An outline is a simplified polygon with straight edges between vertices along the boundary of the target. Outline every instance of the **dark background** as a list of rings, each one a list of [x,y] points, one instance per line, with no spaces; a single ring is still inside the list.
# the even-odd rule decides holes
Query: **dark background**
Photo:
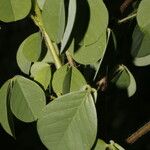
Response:
[[[124,17],[132,11],[132,7],[130,5],[122,15],[119,10],[121,3],[122,5],[123,0],[105,0],[106,5],[109,11],[110,17],[109,27],[113,29],[115,33],[117,39],[118,45],[117,49],[119,53],[116,58],[119,63],[122,63],[128,67],[133,74],[137,83],[137,90],[134,96],[130,98],[126,97],[125,91],[118,90],[117,88],[110,87],[107,91],[99,95],[99,100],[97,104],[97,108],[99,121],[98,136],[103,139],[108,143],[111,139],[118,143],[128,150],[150,150],[150,133],[148,133],[139,139],[138,141],[131,145],[126,143],[125,140],[127,137],[150,120],[150,98],[149,94],[150,76],[150,67],[136,67],[132,64],[132,60],[130,56],[130,51],[132,39],[132,34],[136,21],[129,22],[119,25],[115,22],[119,19]],[[31,34],[37,31],[37,28],[29,18],[22,20],[15,23],[6,23],[0,22],[0,82],[0,87],[7,80],[17,74],[22,74],[19,69],[16,62],[16,53],[19,46],[23,40]],[[0,147],[3,147],[3,149],[26,150],[42,150],[47,149],[41,144],[40,140],[36,131],[36,123],[25,124],[21,122],[15,118],[16,140],[11,137],[0,127]]]

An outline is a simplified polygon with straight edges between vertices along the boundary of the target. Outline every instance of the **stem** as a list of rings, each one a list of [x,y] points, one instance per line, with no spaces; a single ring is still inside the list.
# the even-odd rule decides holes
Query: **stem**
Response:
[[[47,33],[43,24],[42,19],[41,12],[38,6],[36,4],[35,7],[35,15],[32,15],[31,17],[34,22],[39,28],[42,33],[46,43],[46,45],[48,49],[51,53],[54,61],[55,63],[56,68],[58,69],[62,66],[59,56],[57,54],[57,50],[56,50],[54,45],[50,38],[49,37]]]
[[[70,65],[70,66],[75,67],[76,67],[76,65],[69,51],[66,51],[66,56]]]
[[[51,52],[52,55],[55,62],[55,65],[58,70],[62,65],[61,66],[61,62],[57,54],[56,49],[55,49],[53,44],[45,30],[42,31],[44,32],[42,32],[45,40],[46,42],[46,44],[48,48]]]
[[[147,123],[142,127],[135,132],[129,137],[126,139],[127,143],[132,144],[137,141],[140,137],[144,135],[150,131],[150,121]]]
[[[122,19],[118,21],[118,24],[124,23],[136,17],[137,15],[137,13],[133,13],[135,14],[130,15],[125,18]]]

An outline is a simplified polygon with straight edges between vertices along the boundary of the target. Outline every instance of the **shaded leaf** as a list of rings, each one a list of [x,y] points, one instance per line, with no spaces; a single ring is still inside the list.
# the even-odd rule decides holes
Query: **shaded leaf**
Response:
[[[61,44],[62,44],[61,47],[61,51],[62,53],[68,41],[72,31],[75,20],[76,12],[76,6],[77,8],[76,3],[77,3],[76,0],[70,0],[69,3],[68,18],[68,19],[65,31],[63,37]]]
[[[19,48],[17,52],[17,57],[16,55],[17,61],[17,63],[21,71],[26,74],[29,74],[30,69],[31,65],[32,62],[27,59],[24,55],[22,51],[24,50],[21,48]]]
[[[35,33],[31,35],[22,42],[18,50],[17,55],[17,63],[22,72],[27,73],[25,74],[29,74],[30,69],[31,65],[32,62],[37,61],[40,57],[42,48],[41,50],[41,43],[42,41],[41,36],[39,32],[38,32],[36,33]]]
[[[20,76],[18,76],[14,77],[14,83],[12,91],[11,99],[10,103],[11,107],[11,109],[14,115],[19,119],[25,122],[31,122],[37,120],[38,117],[41,111],[46,104],[45,95],[45,94],[41,88],[34,82],[30,80]]]
[[[97,62],[103,55],[104,49],[105,51],[106,43],[106,32],[103,32],[103,33],[97,42],[88,46],[84,46],[86,45],[80,47],[76,50],[77,49],[73,50],[70,50],[70,52],[72,55],[72,56],[76,62],[77,61],[79,63],[87,65],[88,64],[92,64]]]
[[[97,127],[97,120],[95,106],[92,97],[88,91],[81,91],[77,92],[73,92],[60,97],[56,99],[50,103],[44,108],[40,118],[38,119],[37,126],[38,131],[40,138],[44,144],[48,149],[54,150],[58,150],[62,149],[67,150],[86,150],[91,148],[94,142],[96,137]]]
[[[10,135],[14,137],[15,137],[14,126],[13,120],[10,108],[10,104],[11,88],[11,80],[7,80],[9,81],[5,82],[3,86],[1,87],[0,92],[0,122],[5,131]]]
[[[85,46],[93,44],[98,41],[99,41],[99,40],[104,32],[105,30],[105,33],[107,28],[108,22],[108,13],[107,9],[104,4],[102,0],[88,0],[89,7],[90,11],[90,17],[89,24],[87,30],[83,39],[83,45]]]
[[[35,33],[31,35],[23,41],[24,42],[20,45],[19,49],[22,49],[23,54],[26,58],[27,59],[32,62],[34,62],[38,60],[41,54],[41,43],[42,41],[41,36],[39,32],[38,32],[36,33]]]
[[[120,65],[120,70],[117,74],[112,80],[113,83],[115,83],[117,87],[122,89],[126,89],[127,91],[128,96],[131,97],[136,91],[136,83],[134,78],[130,71],[126,68],[128,67],[126,67],[122,65],[121,67]]]
[[[101,67],[101,65],[103,61],[107,48],[108,43],[111,35],[112,34],[114,40],[114,36],[112,31],[110,31],[112,30],[108,28],[107,35],[107,39],[105,48],[102,55],[101,60],[97,63],[96,61],[94,68],[95,66],[96,70],[93,80],[95,80]],[[116,45],[116,43],[114,42],[115,47]]]
[[[44,26],[51,40],[57,43],[59,43],[61,40],[64,32],[65,24],[65,15],[64,0],[46,0],[46,1],[43,7],[42,16]]]
[[[4,22],[10,22],[17,21],[24,18],[29,14],[31,7],[31,0],[0,0],[0,20]]]
[[[86,82],[83,76],[79,71],[79,70],[74,67],[70,68],[69,69],[68,65],[65,65],[63,66],[55,72],[53,77],[52,84],[53,89],[57,95],[66,94],[64,93],[80,90],[85,84],[86,86]]]
[[[149,51],[150,45],[150,41],[149,43],[150,38],[150,34],[148,32],[142,33],[139,27],[137,26],[136,26],[133,33],[133,40],[132,45],[131,54],[133,57],[133,63],[137,66],[145,66],[150,64],[150,49]]]
[[[31,70],[31,75],[34,79],[34,80],[38,81],[42,86],[43,84],[44,89],[46,90],[49,84],[50,84],[51,76],[51,69],[49,64],[42,62],[36,62],[32,65]]]

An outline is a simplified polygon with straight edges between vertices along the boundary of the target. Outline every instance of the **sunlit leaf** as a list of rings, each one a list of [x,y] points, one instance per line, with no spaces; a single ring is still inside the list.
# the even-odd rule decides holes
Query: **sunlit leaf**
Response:
[[[13,117],[11,113],[10,107],[10,103],[11,89],[11,80],[9,80],[1,87],[0,92],[0,122],[5,131],[12,136],[15,136],[14,127],[13,118],[11,117]]]
[[[106,150],[108,148],[108,144],[103,141],[104,140],[99,139],[98,140],[94,149],[95,150]]]
[[[44,25],[45,28],[51,40],[57,43],[59,43],[61,40],[64,32],[65,24],[65,15],[64,0],[46,0],[46,1],[43,7],[42,16],[43,21]]]
[[[37,0],[38,5],[42,11],[45,1],[47,0]]]
[[[68,65],[65,65],[63,66],[55,72],[53,78],[52,83],[53,89],[57,95],[60,95],[66,93],[66,91],[70,92],[74,91],[79,90],[85,85],[86,85],[86,82],[83,76],[78,69],[74,67],[70,68],[69,69]]]
[[[150,28],[147,26],[150,26],[150,18],[149,20],[150,16],[150,12],[149,14],[150,10],[149,12],[150,5],[150,1],[148,0],[142,0],[139,6],[137,14],[137,20],[138,24],[142,31],[147,32],[149,32],[150,34]]]
[[[19,119],[25,122],[31,122],[37,120],[38,117],[41,111],[46,104],[45,95],[45,94],[41,88],[34,82],[30,80],[20,76],[15,76],[13,80],[14,82],[12,92],[11,99],[10,103],[11,109],[14,115]]]
[[[88,91],[81,91],[77,92],[73,92],[60,97],[56,99],[47,105],[43,110],[39,119],[38,118],[37,127],[40,138],[44,144],[48,149],[55,150],[89,150],[92,146],[94,143],[96,137],[97,125],[97,120],[95,107],[94,102],[91,95]]]
[[[47,51],[43,59],[42,58],[42,62],[49,63],[54,63],[54,61],[52,57],[52,55],[50,51],[51,50],[47,50]]]
[[[10,22],[17,21],[24,18],[29,14],[31,7],[31,0],[0,0],[0,20],[4,22]]]
[[[34,79],[34,80],[38,81],[42,86],[43,84],[44,89],[46,90],[49,84],[50,84],[51,76],[51,69],[49,64],[41,62],[36,62],[32,65],[31,70],[31,75]]]
[[[76,3],[77,3],[76,0],[70,0],[69,3],[68,18],[67,24],[64,34],[61,44],[62,44],[61,47],[61,53],[63,51],[69,39],[70,35],[72,31],[75,20],[76,12],[76,6],[77,8]]]

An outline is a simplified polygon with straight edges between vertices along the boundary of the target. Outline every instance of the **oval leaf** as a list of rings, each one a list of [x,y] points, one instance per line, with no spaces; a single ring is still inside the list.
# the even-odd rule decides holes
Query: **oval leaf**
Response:
[[[114,82],[118,88],[125,89],[127,89],[127,93],[130,98],[136,91],[136,83],[134,78],[130,71],[129,71],[127,67],[122,65],[120,68],[120,70],[117,75],[113,78],[112,82]]]
[[[17,52],[17,58],[16,56],[17,60],[17,63],[21,71],[26,74],[29,74],[30,69],[31,65],[32,62],[27,59],[24,55],[22,51],[24,49],[20,48],[19,48]]]
[[[36,62],[32,65],[31,70],[31,75],[34,79],[35,80],[39,82],[39,83],[44,87],[45,91],[50,83],[51,77],[51,69],[49,64],[41,62]]]
[[[104,32],[105,30],[105,33],[107,28],[108,22],[108,13],[107,9],[104,4],[102,0],[88,0],[89,7],[90,11],[90,18],[88,27],[83,40],[83,45],[88,46],[86,45],[90,45],[98,41],[101,36]]]
[[[1,87],[0,92],[0,122],[2,126],[7,133],[12,136],[15,136],[14,127],[13,119],[12,116],[10,108],[10,104],[11,88],[11,81],[9,80]]]
[[[80,48],[76,50],[76,49],[72,51],[71,49],[70,53],[72,54],[72,56],[75,60],[76,61],[81,64],[86,64],[84,65],[96,63],[103,55],[104,50],[105,51],[107,41],[106,43],[106,32],[103,32],[103,36],[102,34],[101,36],[97,42],[88,46],[84,46],[84,45],[80,47]]]
[[[65,22],[65,15],[64,0],[46,0],[46,1],[43,7],[42,16],[44,26],[51,40],[57,43],[58,43],[62,40],[63,32],[64,34]]]
[[[148,32],[144,33],[141,32],[138,26],[136,26],[133,33],[133,40],[132,45],[131,54],[133,57],[133,63],[137,66],[145,66],[150,64],[150,49],[149,51],[150,45],[150,41],[149,43],[150,38],[150,34]]]
[[[31,7],[31,0],[0,0],[0,20],[4,22],[11,22],[19,20],[24,18],[29,14]]]
[[[23,54],[26,58],[27,59],[32,62],[34,62],[38,60],[41,54],[41,43],[42,41],[41,36],[39,32],[38,32],[36,33],[35,33],[31,35],[23,41],[24,42],[20,45],[19,49],[22,49]]]
[[[150,18],[149,20],[150,16],[149,10],[150,6],[150,1],[148,0],[142,0],[139,6],[137,14],[137,20],[138,24],[142,30],[142,31],[146,32],[147,30],[150,34],[150,28],[146,27],[150,25]]]
[[[30,80],[20,76],[17,76],[13,78],[14,82],[12,91],[11,100],[10,105],[11,103],[11,109],[14,115],[19,119],[25,122],[31,122],[37,120],[38,117],[41,111],[46,104],[45,95],[45,94],[41,88],[34,82]]]
[[[79,71],[79,70],[74,67],[70,68],[69,69],[68,65],[64,65],[55,72],[53,77],[52,84],[53,89],[57,95],[61,95],[69,92],[80,90],[83,86],[87,84],[83,76]]]
[[[73,92],[58,98],[53,101],[46,106],[37,122],[37,127],[39,135],[42,141],[47,148],[53,150],[89,150],[92,146],[94,142],[96,137],[97,127],[97,120],[95,107],[94,102],[90,93],[86,91],[81,91],[79,92]]]

